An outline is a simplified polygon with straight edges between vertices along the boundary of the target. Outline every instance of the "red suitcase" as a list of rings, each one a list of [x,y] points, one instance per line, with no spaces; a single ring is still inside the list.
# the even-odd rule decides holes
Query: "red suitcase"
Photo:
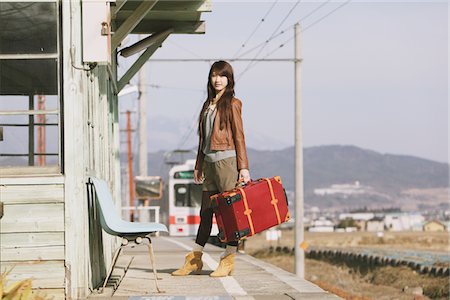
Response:
[[[248,237],[289,220],[290,218],[287,199],[280,177],[277,176],[272,178],[264,178],[250,182],[242,187],[238,187],[233,190],[211,196],[211,207],[214,209],[219,230],[218,238],[223,242],[236,241],[244,237]]]

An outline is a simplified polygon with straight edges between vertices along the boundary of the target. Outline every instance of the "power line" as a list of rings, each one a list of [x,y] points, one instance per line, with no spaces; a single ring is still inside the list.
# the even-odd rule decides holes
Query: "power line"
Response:
[[[239,56],[238,56],[237,60],[238,59],[252,52],[265,44],[269,43],[270,41],[283,34],[287,32],[285,31],[293,28],[293,25],[290,26],[281,31],[277,34],[273,36],[265,41],[259,44],[248,50]]]
[[[181,149],[186,143],[194,131],[195,133],[195,127],[198,123],[196,122],[198,114],[204,102],[204,98],[206,95],[206,90],[203,94],[203,97],[199,103],[194,113],[192,118],[191,125],[181,139],[181,141],[178,145],[177,149]]]
[[[270,41],[283,34],[287,32],[287,30],[293,29],[295,24],[293,24],[280,31],[279,33],[275,35],[263,42],[255,46],[239,56],[240,57],[245,56],[245,55],[250,53],[262,46],[269,43]],[[294,23],[298,23],[303,21],[309,17],[321,8],[323,7],[331,1],[332,0],[328,0],[328,1],[323,3],[314,9],[309,13],[305,16],[301,18],[296,22]]]
[[[236,57],[239,53],[246,45],[248,42],[253,36],[265,20],[267,17],[279,0],[276,0],[272,5],[254,29],[253,31],[248,37],[238,50],[233,56],[234,57]]]
[[[281,27],[290,15],[298,5],[299,3],[300,5],[301,0],[298,0],[289,11],[284,18],[273,32],[269,38],[269,39],[272,38]],[[241,76],[247,72],[250,67],[254,64],[254,62],[250,62],[244,70],[244,71],[240,73],[237,77],[236,81],[238,81],[241,77]],[[254,57],[254,59],[256,59],[264,49],[267,45],[267,43],[265,43]]]
[[[180,149],[184,146],[194,130],[196,123],[197,115],[197,111],[199,111],[204,100],[202,100],[194,115],[190,128],[186,132],[177,148]],[[302,0],[298,0],[294,5],[269,38],[264,45],[267,45],[268,41],[279,35],[283,33],[276,34],[276,33],[286,20],[293,11]],[[269,10],[262,19],[238,51],[233,57],[236,57],[240,51],[254,34],[259,27],[274,7],[278,0],[270,8]],[[249,60],[250,64],[256,60],[258,56],[265,46],[257,54],[254,58]],[[237,58],[233,59],[229,59],[229,61],[245,61],[248,59],[242,59]],[[200,61],[209,61],[211,60],[206,60],[200,59]],[[195,61],[190,59],[189,61]],[[206,96],[206,93],[203,95]],[[291,60],[293,59],[288,59]]]
[[[291,9],[281,22],[278,26],[273,32],[271,35],[271,37],[275,35],[276,33],[281,27],[287,19],[297,6],[299,3],[300,5],[301,0],[298,0]]]
[[[189,91],[202,92],[205,90],[201,89],[185,88],[170,86],[165,86],[157,84],[144,84],[142,85],[157,89],[165,89],[182,90]],[[200,61],[204,61],[203,59]]]
[[[169,43],[171,43],[177,47],[195,56],[199,58],[200,58],[202,57],[198,54],[190,50],[171,40],[168,40]]]
[[[305,20],[306,19],[317,11],[324,6],[330,2],[332,0],[329,0],[321,4],[305,16],[300,19],[297,23],[298,23]]]
[[[352,1],[353,0],[347,0],[347,1],[343,3],[322,17],[302,29],[302,32],[304,32],[313,26],[319,23],[327,17],[346,5]],[[288,39],[282,43],[276,48],[265,56],[263,57],[262,61],[266,60],[269,56],[283,47],[289,42],[295,38],[294,36],[293,36]],[[257,61],[252,65],[250,66],[240,74],[240,77],[252,67],[256,65],[259,61]],[[321,7],[324,5],[321,5],[321,6],[315,9],[314,11],[316,11]],[[303,19],[307,18],[311,13],[310,14],[304,17]],[[329,1],[324,4],[331,2]]]
[[[274,62],[291,61],[294,59],[290,58],[273,58],[269,59],[247,58],[243,59],[239,58],[224,58],[220,57],[222,58],[210,58],[192,59],[182,58],[160,59],[153,59],[149,61],[154,62],[213,62],[219,60],[224,60],[232,62],[243,62],[262,61],[270,61]]]
[[[302,29],[302,32],[306,31],[306,30],[315,25],[319,23],[324,19],[338,10],[351,2],[353,0],[347,0],[347,1],[343,3],[339,6],[328,13],[319,19]]]

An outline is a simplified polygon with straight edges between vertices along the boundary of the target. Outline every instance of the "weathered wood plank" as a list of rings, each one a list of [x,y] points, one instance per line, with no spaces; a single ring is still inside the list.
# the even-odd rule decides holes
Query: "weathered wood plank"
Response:
[[[211,12],[212,8],[211,0],[200,0],[198,1],[160,1],[155,5],[154,10],[169,11],[182,11]],[[135,10],[138,6],[140,1],[127,1],[122,9],[123,10]]]
[[[43,246],[60,245],[64,245],[64,232],[36,232],[32,233],[26,232],[24,233],[2,233],[1,242],[0,247],[10,247],[14,246],[18,247]]]
[[[183,21],[161,20],[148,20],[144,19],[133,29],[132,34],[146,34],[164,31],[168,28],[173,29],[174,34],[205,34],[205,21]],[[117,23],[120,24],[120,19]]]
[[[45,260],[64,260],[64,233],[62,232],[51,233],[45,232],[41,233],[2,233],[0,246],[1,260],[5,262],[10,261]]]
[[[1,167],[0,169],[0,173],[2,177],[7,176],[12,176],[12,177],[25,175],[26,176],[34,175],[38,176],[40,175],[51,176],[60,175],[61,171],[59,166],[46,166],[40,167],[34,166],[30,167],[24,166],[26,167]]]
[[[26,204],[4,205],[4,215],[0,222],[0,233],[37,232],[47,231],[48,232],[60,232],[64,231],[64,203],[58,203],[54,204]]]
[[[43,260],[47,260],[64,259],[64,246],[42,246],[40,247],[26,247],[4,248],[0,248],[2,258],[2,262],[15,261]]]
[[[53,289],[63,289],[64,287],[65,276],[64,261],[34,261],[32,262],[1,262],[0,272],[12,269],[11,273],[8,276],[8,282],[13,282],[28,279],[33,279],[32,284],[32,288]]]
[[[53,184],[64,184],[64,176],[60,175],[56,175],[58,176],[43,176],[21,177],[4,177],[0,178],[0,184],[3,185],[32,185]]]
[[[186,21],[195,21],[200,19],[201,12],[191,11],[171,11],[173,10],[167,11],[156,11],[153,9],[143,18],[146,20],[163,20]],[[119,12],[116,16],[116,20],[120,20],[121,22],[131,16],[131,14],[134,12],[129,10],[127,11],[123,11]]]
[[[5,185],[0,187],[1,201],[7,204],[13,204],[36,203],[60,203],[64,202],[64,185]]]

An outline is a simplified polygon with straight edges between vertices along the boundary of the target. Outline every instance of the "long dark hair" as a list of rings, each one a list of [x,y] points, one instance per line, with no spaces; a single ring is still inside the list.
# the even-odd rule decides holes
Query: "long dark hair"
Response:
[[[235,83],[234,78],[234,74],[232,66],[226,61],[215,61],[211,67],[209,72],[208,77],[207,89],[208,95],[201,112],[199,118],[199,130],[202,125],[201,123],[204,112],[210,102],[214,99],[216,95],[216,91],[212,82],[211,83],[211,78],[214,73],[220,76],[226,76],[228,80],[228,83],[223,94],[217,103],[217,112],[220,116],[221,121],[220,124],[220,130],[227,126],[229,121],[231,117],[231,101],[234,95],[235,95],[234,88]]]

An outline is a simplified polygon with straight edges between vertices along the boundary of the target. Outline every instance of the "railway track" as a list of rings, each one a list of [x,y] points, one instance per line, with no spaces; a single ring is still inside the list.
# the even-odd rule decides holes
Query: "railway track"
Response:
[[[358,269],[362,272],[372,268],[387,266],[406,266],[422,274],[427,274],[435,276],[450,276],[450,256],[448,253],[404,250],[395,250],[367,248],[353,248],[349,249],[325,247],[310,247],[306,252],[306,256],[309,258],[328,261],[334,263],[341,264],[343,263],[350,267]]]

